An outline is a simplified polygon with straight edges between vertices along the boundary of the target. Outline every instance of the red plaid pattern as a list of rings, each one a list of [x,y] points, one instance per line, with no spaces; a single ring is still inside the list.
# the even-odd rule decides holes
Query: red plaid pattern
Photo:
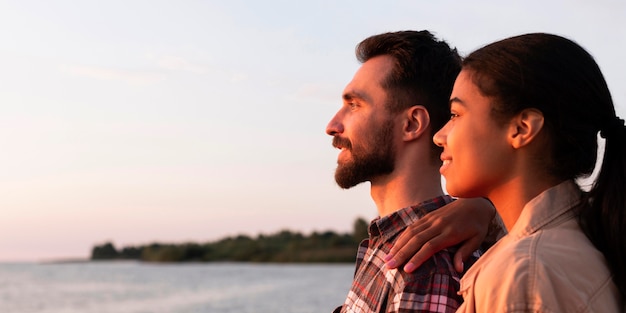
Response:
[[[461,275],[454,270],[453,261],[454,249],[447,249],[437,253],[415,271],[409,274],[400,269],[388,269],[385,264],[384,259],[398,236],[407,226],[416,221],[427,213],[454,200],[448,196],[441,196],[411,207],[400,210],[388,216],[373,220],[369,226],[370,238],[363,241],[358,250],[354,280],[344,305],[335,309],[335,313],[357,312],[455,312],[462,302],[462,297],[457,294]],[[471,259],[466,264],[466,269],[480,256],[480,252],[476,251]]]

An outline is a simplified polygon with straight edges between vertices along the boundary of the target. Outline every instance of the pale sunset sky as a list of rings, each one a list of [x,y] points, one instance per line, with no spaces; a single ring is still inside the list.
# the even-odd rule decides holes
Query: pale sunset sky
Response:
[[[336,186],[333,177],[338,152],[324,128],[341,104],[341,92],[359,66],[354,56],[354,46],[368,36],[388,31],[428,29],[457,48],[464,55],[489,42],[528,32],[552,32],[575,40],[593,54],[605,74],[620,116],[626,117],[626,2],[615,0],[583,1],[414,1],[151,1],[68,1],[0,0],[0,261],[33,261],[88,257],[93,245],[111,241],[118,247],[153,243],[205,242],[239,234],[255,235],[288,229],[308,233],[317,230],[350,231],[356,217],[372,218],[377,214],[366,183],[347,191]]]

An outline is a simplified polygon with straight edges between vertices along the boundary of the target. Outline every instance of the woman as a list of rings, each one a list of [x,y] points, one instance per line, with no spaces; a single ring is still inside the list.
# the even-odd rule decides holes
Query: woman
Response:
[[[486,197],[494,204],[509,233],[495,244],[463,277],[460,291],[465,301],[459,312],[624,312],[626,308],[626,133],[623,120],[616,116],[610,93],[600,70],[591,56],[576,43],[555,35],[535,33],[510,38],[490,44],[472,53],[465,59],[451,96],[451,119],[434,137],[435,143],[443,147],[441,173],[445,176],[447,192],[456,197]],[[590,192],[583,192],[574,180],[592,174],[596,163],[598,131],[606,141],[603,162]]]

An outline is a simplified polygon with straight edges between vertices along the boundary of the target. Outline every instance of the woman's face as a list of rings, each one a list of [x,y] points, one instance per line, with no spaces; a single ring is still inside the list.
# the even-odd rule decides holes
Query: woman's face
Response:
[[[439,172],[446,178],[446,190],[452,195],[458,197],[489,197],[494,189],[510,180],[508,173],[511,166],[510,162],[513,150],[506,140],[507,126],[498,124],[491,115],[491,99],[482,95],[476,85],[472,81],[469,70],[463,70],[457,78],[452,93],[450,102],[451,110],[451,117],[447,124],[438,132],[434,136],[434,142],[444,148],[441,158],[443,162]]]

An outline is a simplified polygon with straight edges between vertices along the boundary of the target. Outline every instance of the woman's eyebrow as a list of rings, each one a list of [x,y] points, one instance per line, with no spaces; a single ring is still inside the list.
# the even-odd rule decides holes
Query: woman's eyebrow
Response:
[[[462,100],[457,97],[454,97],[449,100],[449,105],[452,105],[454,103],[461,104],[459,105],[465,106],[465,104]]]

